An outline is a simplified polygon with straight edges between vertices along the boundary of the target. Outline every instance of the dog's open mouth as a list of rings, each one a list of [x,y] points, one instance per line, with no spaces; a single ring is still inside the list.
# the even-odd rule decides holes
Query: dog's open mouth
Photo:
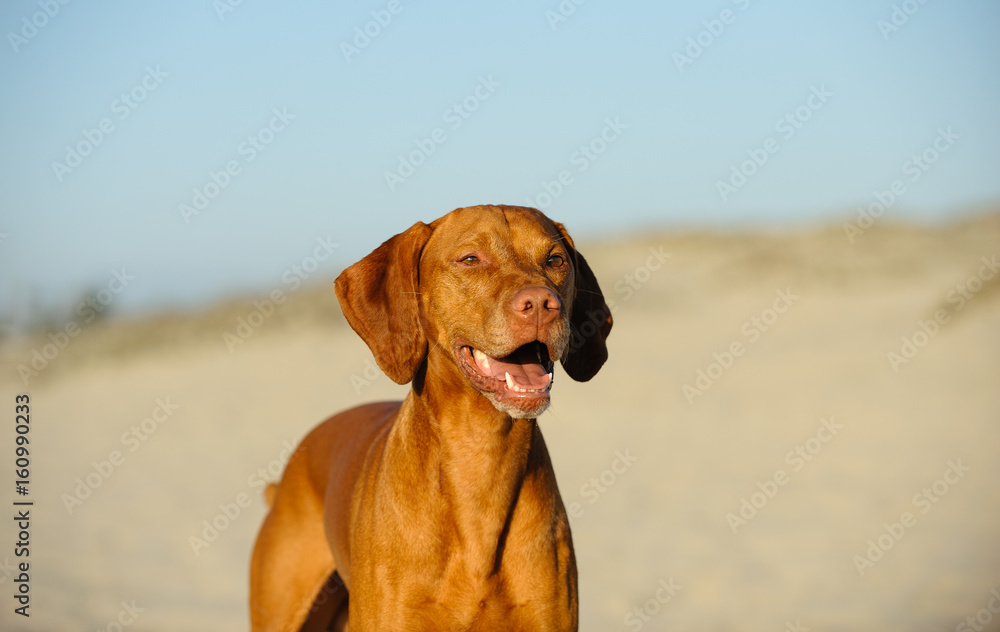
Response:
[[[554,363],[550,358],[547,346],[539,341],[534,341],[518,348],[508,355],[498,358],[492,357],[469,345],[459,345],[458,350],[459,360],[464,372],[473,384],[481,390],[492,394],[499,401],[518,399],[547,399],[552,385]]]

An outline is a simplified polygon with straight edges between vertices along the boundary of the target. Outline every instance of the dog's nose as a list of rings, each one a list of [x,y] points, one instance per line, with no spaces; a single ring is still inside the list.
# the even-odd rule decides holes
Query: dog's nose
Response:
[[[539,326],[550,323],[558,316],[561,304],[557,295],[546,287],[529,287],[518,292],[513,299],[512,306],[515,313],[528,321],[535,321]]]

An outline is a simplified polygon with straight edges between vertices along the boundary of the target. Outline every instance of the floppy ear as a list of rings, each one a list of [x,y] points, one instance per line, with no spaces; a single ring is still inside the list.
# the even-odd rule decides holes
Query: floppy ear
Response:
[[[334,283],[339,303],[348,322],[369,347],[381,369],[397,384],[409,383],[427,354],[427,340],[420,325],[418,283],[418,269],[421,252],[431,233],[431,227],[420,221],[404,232],[389,239],[363,259],[344,270]]]
[[[562,359],[562,364],[568,375],[576,381],[588,381],[596,374],[608,358],[606,340],[612,327],[613,319],[594,274],[583,256],[577,252],[571,239],[562,224],[555,223],[567,247],[574,266],[575,280],[575,292],[570,314],[571,337],[567,350]]]

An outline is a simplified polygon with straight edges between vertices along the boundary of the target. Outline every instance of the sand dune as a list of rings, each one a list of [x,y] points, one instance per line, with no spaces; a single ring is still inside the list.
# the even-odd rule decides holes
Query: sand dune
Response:
[[[993,594],[1000,596],[1000,288],[1000,214],[928,228],[878,223],[850,244],[840,226],[783,233],[671,233],[582,247],[616,311],[609,363],[593,381],[578,385],[559,373],[551,409],[540,421],[573,522],[581,585],[581,630],[779,631],[801,629],[839,631],[1000,630],[1000,614],[987,609]],[[317,422],[344,407],[406,393],[373,369],[368,349],[344,324],[329,286],[298,292],[235,346],[223,338],[254,310],[252,302],[234,302],[200,315],[98,323],[78,335],[25,386],[17,371],[47,339],[7,340],[0,348],[0,405],[6,407],[0,474],[13,486],[14,394],[30,393],[32,417],[31,619],[16,615],[9,595],[0,613],[2,630],[117,629],[110,623],[133,619],[135,630],[247,630],[247,567],[253,540],[264,514],[262,481],[276,477],[289,449]],[[0,522],[0,592],[13,595],[16,529],[10,519]],[[957,627],[969,616],[980,628]]]

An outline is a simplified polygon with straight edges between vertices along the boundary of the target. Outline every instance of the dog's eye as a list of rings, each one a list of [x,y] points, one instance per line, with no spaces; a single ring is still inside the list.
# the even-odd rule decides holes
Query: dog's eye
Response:
[[[564,258],[561,255],[555,254],[549,257],[546,263],[549,267],[554,268],[559,268],[563,266],[565,262]]]
[[[479,258],[474,255],[468,255],[463,258],[459,262],[470,266],[475,265],[480,262]]]

